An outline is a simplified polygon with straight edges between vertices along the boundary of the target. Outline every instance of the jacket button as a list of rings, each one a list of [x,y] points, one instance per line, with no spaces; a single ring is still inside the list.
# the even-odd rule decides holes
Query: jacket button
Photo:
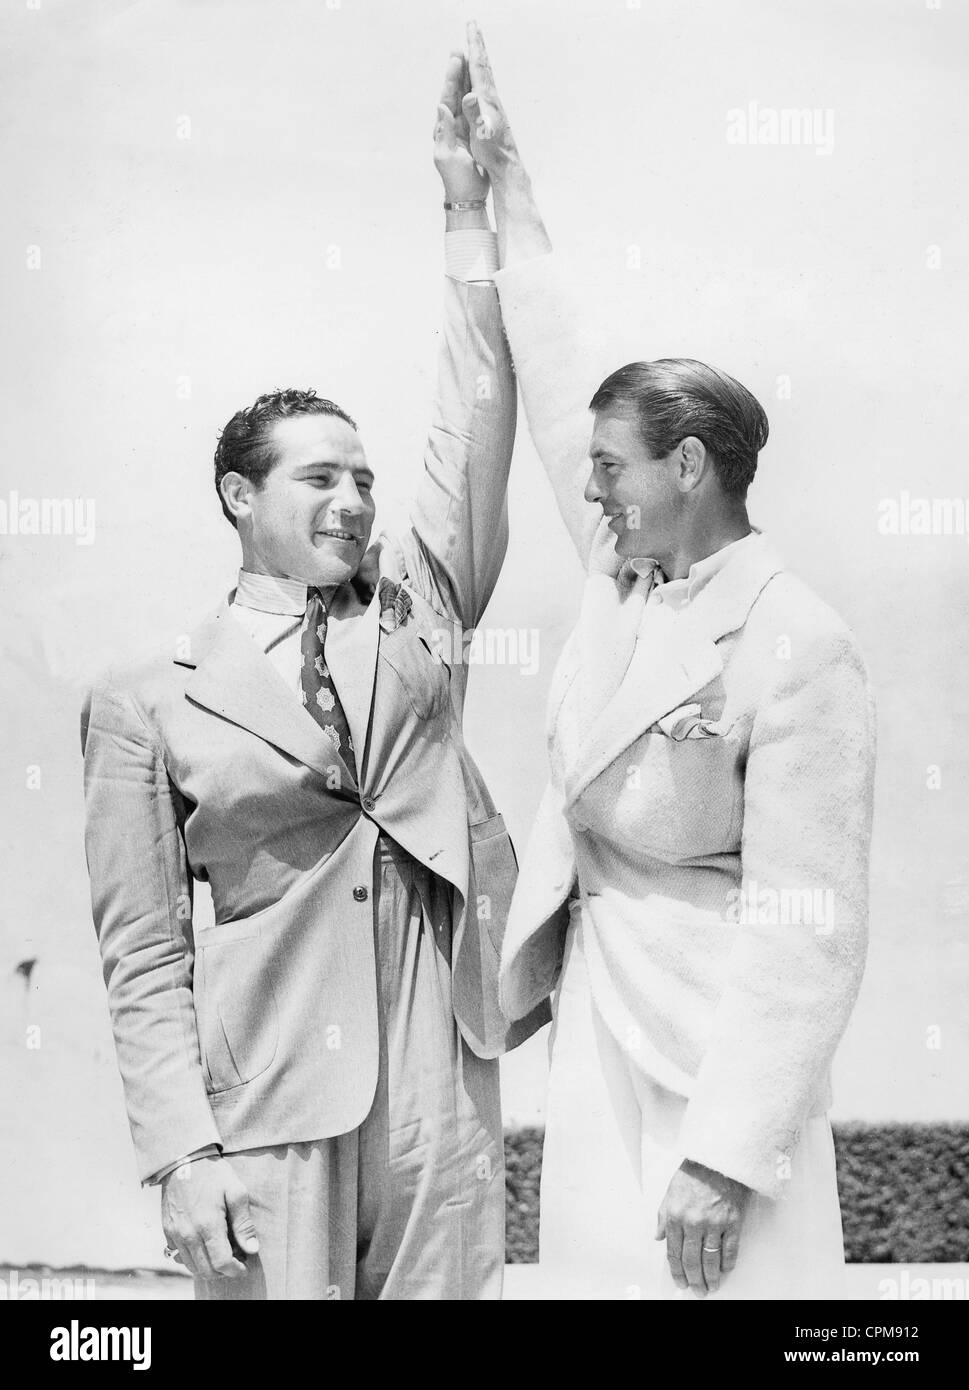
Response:
[[[376,804],[374,798],[368,796],[363,798],[362,803],[363,806],[366,811],[370,812],[374,810]]]
[[[368,889],[362,885],[356,885],[352,891],[352,895],[355,901],[360,902],[365,902],[368,897]]]

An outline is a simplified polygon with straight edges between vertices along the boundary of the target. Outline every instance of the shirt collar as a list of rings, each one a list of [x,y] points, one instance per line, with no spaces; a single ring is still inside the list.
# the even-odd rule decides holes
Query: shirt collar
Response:
[[[748,535],[728,544],[691,565],[688,575],[678,579],[666,580],[656,561],[645,557],[631,560],[631,564],[638,574],[647,575],[654,569],[657,573],[657,579],[650,597],[676,609],[682,608],[695,599],[700,590],[733,558],[739,548],[749,545],[751,541],[760,537],[760,532],[753,528]]]
[[[240,569],[234,603],[250,609],[281,615],[304,616],[307,604],[307,584],[302,581],[252,572]]]

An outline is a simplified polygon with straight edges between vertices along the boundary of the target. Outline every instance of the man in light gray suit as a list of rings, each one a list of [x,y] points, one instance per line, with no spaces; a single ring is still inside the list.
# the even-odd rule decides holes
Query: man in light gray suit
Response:
[[[461,737],[467,664],[445,665],[436,635],[479,623],[497,579],[507,543],[506,486],[515,428],[515,387],[491,274],[497,262],[485,206],[489,182],[471,161],[461,109],[462,59],[451,61],[436,130],[435,159],[446,189],[448,272],[437,406],[410,523],[384,539],[372,585],[362,577],[374,514],[372,472],[353,421],[341,408],[306,391],[273,392],[231,419],[216,450],[216,489],[243,547],[239,584],[184,648],[106,675],[87,698],[82,724],[92,900],[129,1118],[143,1181],[160,1182],[167,1251],[194,1272],[198,1298],[487,1298],[499,1296],[503,1261],[503,1157],[496,1057],[546,1021],[544,1004],[510,1029],[497,1004],[497,965],[516,869],[510,839]],[[192,885],[210,884],[215,924],[193,931]]]

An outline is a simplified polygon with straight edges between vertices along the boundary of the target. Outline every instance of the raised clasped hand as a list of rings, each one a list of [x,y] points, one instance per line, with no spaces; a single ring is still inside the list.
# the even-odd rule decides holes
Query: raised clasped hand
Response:
[[[462,104],[469,82],[467,62],[461,53],[453,53],[449,58],[434,128],[434,162],[445,188],[447,199],[454,202],[476,201],[487,199],[490,183],[487,173],[477,165],[471,150],[469,125]]]

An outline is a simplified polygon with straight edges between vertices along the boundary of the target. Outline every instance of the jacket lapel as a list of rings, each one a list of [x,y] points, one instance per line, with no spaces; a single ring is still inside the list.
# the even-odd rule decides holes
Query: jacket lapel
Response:
[[[564,784],[568,805],[659,718],[686,701],[722,673],[723,658],[716,644],[722,637],[742,626],[762,588],[784,565],[759,536],[710,579],[687,609],[675,614],[665,609],[642,615],[640,636],[621,684],[588,731],[588,737]]]
[[[624,591],[620,590],[613,576],[603,573],[590,573],[583,590],[579,618],[562,651],[550,687],[547,714],[547,726],[552,736],[550,751],[554,754],[560,741],[559,718],[564,702],[574,687],[572,698],[576,703],[576,723],[581,730],[583,742],[621,683],[633,654],[651,580],[641,579]],[[566,760],[573,749],[563,748]]]
[[[198,628],[190,640],[189,655],[175,660],[194,669],[186,684],[186,695],[194,702],[250,732],[329,779],[335,766],[340,771],[340,786],[353,786],[353,781],[333,742],[303,707],[255,643],[232,616],[226,602],[215,616]],[[347,713],[355,743],[357,732]]]
[[[688,696],[711,681],[722,670],[722,661],[715,644],[703,635],[679,626],[672,612],[662,610],[650,615],[649,640],[638,642],[621,685],[590,730],[581,754],[565,786],[566,798],[569,805],[631,744],[658,718],[685,701]]]

